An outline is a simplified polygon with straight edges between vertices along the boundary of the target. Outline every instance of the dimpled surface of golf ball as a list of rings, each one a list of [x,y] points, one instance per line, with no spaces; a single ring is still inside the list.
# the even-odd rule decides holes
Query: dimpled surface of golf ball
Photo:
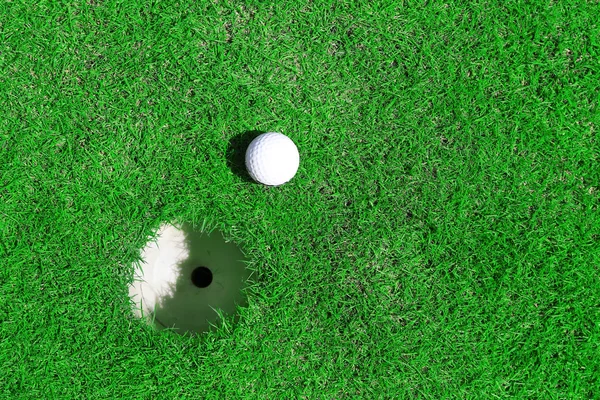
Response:
[[[251,177],[256,181],[269,186],[276,186],[284,184],[294,177],[299,167],[299,153],[297,148],[293,141],[288,137],[280,133],[272,132],[259,135],[251,142],[246,151],[245,160],[246,167]]]

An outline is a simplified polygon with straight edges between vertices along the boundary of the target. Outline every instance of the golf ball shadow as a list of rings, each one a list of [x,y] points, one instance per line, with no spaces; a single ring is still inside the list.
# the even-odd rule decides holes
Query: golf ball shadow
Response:
[[[135,278],[129,293],[134,305],[134,313],[137,317],[145,319],[159,330],[167,328],[182,334],[188,333],[193,334],[205,332],[218,323],[220,312],[224,315],[232,315],[237,319],[236,308],[247,305],[242,291],[249,276],[243,253],[237,245],[231,242],[227,242],[219,232],[206,233],[194,230],[189,224],[183,224],[180,228],[166,223],[158,231],[156,240],[150,241],[142,251],[142,261],[137,265]]]
[[[264,133],[263,131],[252,130],[250,131],[246,131],[233,137],[229,142],[227,147],[226,154],[227,165],[233,173],[245,181],[254,183],[255,182],[248,173],[245,163],[245,157],[246,151],[250,143],[258,136]]]

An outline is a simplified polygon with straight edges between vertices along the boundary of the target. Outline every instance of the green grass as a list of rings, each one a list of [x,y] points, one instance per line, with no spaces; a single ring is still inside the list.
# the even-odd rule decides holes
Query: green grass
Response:
[[[600,4],[596,1],[385,1],[374,4],[292,1],[280,6],[258,1],[110,1],[67,2],[14,0],[0,5],[0,399],[65,398],[191,399],[206,398],[592,398],[600,394],[600,129]],[[256,276],[238,324],[195,338],[156,332],[131,317],[127,288],[138,251],[161,221],[180,220],[216,227],[245,248]],[[277,189],[247,182],[230,168],[228,144],[246,131],[282,131],[298,143],[302,166],[293,181]]]

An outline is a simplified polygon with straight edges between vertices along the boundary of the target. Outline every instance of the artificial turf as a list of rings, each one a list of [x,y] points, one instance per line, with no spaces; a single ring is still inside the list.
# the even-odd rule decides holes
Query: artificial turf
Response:
[[[259,1],[13,1],[0,2],[0,397],[8,399],[361,398],[593,398],[600,395],[600,145],[598,140],[600,85],[600,4],[596,1],[382,1],[378,2],[290,1],[279,4]],[[178,220],[218,229],[245,249],[254,275],[237,325],[226,319],[218,330],[196,338],[155,331],[132,317],[127,289],[139,251],[161,222]],[[285,186],[269,188],[247,181],[235,160],[239,144],[252,132],[281,131],[296,141],[302,158],[298,175]]]

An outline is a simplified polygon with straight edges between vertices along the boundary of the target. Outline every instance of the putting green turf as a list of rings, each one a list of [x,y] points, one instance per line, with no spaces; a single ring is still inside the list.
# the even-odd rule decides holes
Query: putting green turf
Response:
[[[255,1],[109,1],[67,2],[14,0],[0,3],[0,397],[5,399],[76,398],[180,399],[217,398],[592,398],[600,394],[600,145],[598,141],[600,83],[600,4],[596,1],[477,1],[447,2],[386,1],[375,4],[293,1],[278,5]],[[131,317],[127,287],[133,276],[131,264],[154,229],[172,219],[216,228],[245,248],[255,275],[238,325],[226,320],[219,330],[199,338],[155,332]],[[270,189],[247,181],[236,169],[234,144],[251,131],[280,131],[294,139],[301,153],[300,173],[287,185]]]

